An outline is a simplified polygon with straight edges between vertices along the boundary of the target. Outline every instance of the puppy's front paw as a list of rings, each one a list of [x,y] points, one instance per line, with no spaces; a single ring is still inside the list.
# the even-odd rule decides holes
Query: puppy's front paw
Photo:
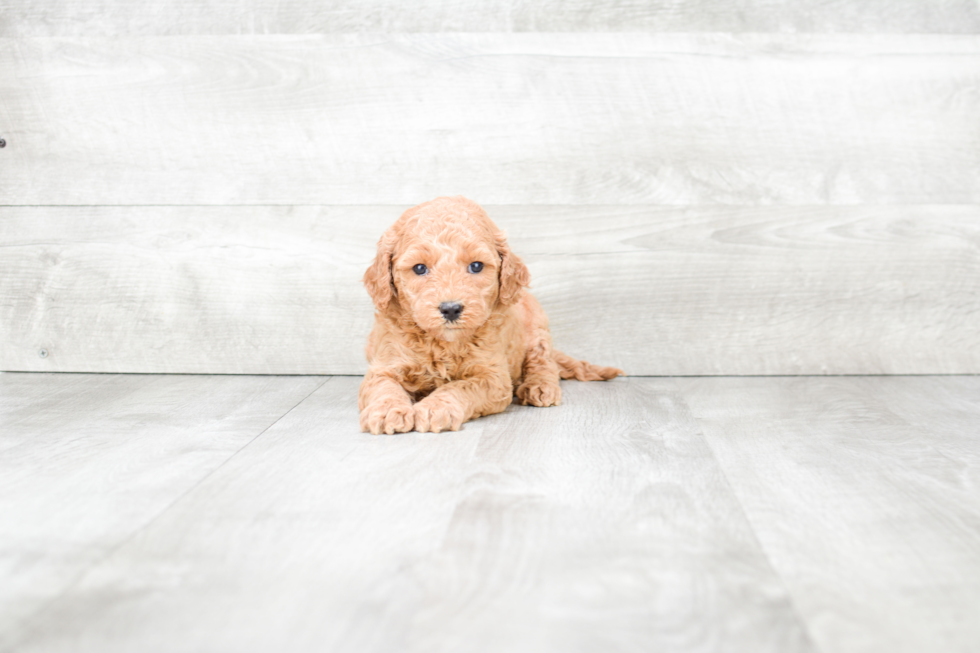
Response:
[[[378,435],[382,433],[391,434],[411,431],[415,423],[415,414],[413,405],[405,404],[392,405],[383,403],[383,404],[367,406],[360,414],[360,426],[362,431]]]
[[[430,397],[414,405],[415,413],[415,430],[421,432],[432,432],[437,433],[448,430],[455,431],[459,430],[465,420],[465,414],[462,408],[452,402],[435,399]]]
[[[529,381],[519,386],[516,392],[518,398],[522,404],[543,407],[560,405],[562,395],[560,386],[557,382],[549,381]]]

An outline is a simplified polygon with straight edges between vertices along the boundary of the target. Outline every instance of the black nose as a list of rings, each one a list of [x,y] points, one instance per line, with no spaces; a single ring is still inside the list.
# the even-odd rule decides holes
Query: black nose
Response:
[[[463,304],[456,302],[444,302],[439,305],[439,310],[447,321],[454,322],[458,320],[463,310]]]

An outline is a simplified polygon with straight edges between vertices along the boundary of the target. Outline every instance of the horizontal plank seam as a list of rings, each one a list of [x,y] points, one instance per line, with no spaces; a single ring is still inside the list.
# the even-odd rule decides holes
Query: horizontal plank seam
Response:
[[[980,376],[980,373],[943,373],[928,372],[924,373],[839,373],[817,374],[684,374],[662,375],[626,375],[625,378],[659,378],[663,379],[680,378],[802,378],[808,377],[815,378],[850,377],[872,378],[877,377],[973,377]],[[363,376],[361,375],[333,375],[337,376]]]
[[[354,37],[419,40],[428,37],[450,39],[461,37],[516,37],[521,38],[566,36],[611,40],[618,35],[662,37],[676,41],[695,40],[707,43],[721,39],[722,45],[728,45],[727,39],[736,39],[732,46],[754,44],[741,42],[752,38],[788,42],[799,42],[801,48],[820,41],[840,42],[849,40],[864,46],[867,37],[877,37],[881,42],[922,39],[970,41],[980,39],[980,31],[943,32],[939,31],[910,31],[906,32],[872,31],[834,31],[788,32],[776,30],[743,31],[733,30],[687,30],[617,29],[597,31],[563,30],[462,30],[458,31],[376,30],[357,30],[310,32],[236,32],[140,33],[123,37],[129,40],[148,39],[221,39],[318,40],[322,37],[338,40]],[[8,35],[0,34],[0,41],[83,40],[119,40],[119,34]],[[387,41],[361,43],[351,42],[352,47],[374,47]],[[674,47],[654,52],[681,53],[697,51]]]
[[[836,373],[832,374],[697,374],[649,375],[630,374],[621,378],[652,378],[656,379],[691,378],[806,378],[858,377],[863,378],[890,377],[934,377],[938,378],[953,377],[978,377],[980,373],[877,373],[873,374],[863,373]],[[302,374],[220,373],[182,372],[105,372],[59,371],[55,372],[20,370],[0,371],[0,374],[53,375],[69,375],[73,374],[91,376],[95,375],[116,376],[121,375],[144,376],[189,376],[256,377],[323,377],[327,380],[334,377],[342,377],[363,378],[363,374],[338,373],[334,374]]]
[[[12,370],[0,370],[0,374],[68,375],[73,374],[89,376],[101,375],[106,376],[124,375],[141,376],[214,376],[247,377],[322,377],[326,379],[335,376],[349,376],[360,377],[364,374],[335,374],[325,373],[321,374],[297,373],[270,374],[266,373],[229,373],[207,372],[114,372],[58,371]]]
[[[620,203],[608,202],[592,203],[518,202],[487,202],[482,205],[487,208],[529,207],[552,208],[564,207],[585,208],[593,207],[597,208],[646,207],[673,210],[696,208],[728,208],[744,210],[756,208],[766,210],[783,207],[788,208],[880,208],[903,207],[980,207],[980,202],[901,202],[805,203],[744,204],[716,202],[697,202],[661,203],[642,201]],[[322,202],[316,203],[273,203],[260,202],[235,204],[223,203],[175,203],[171,204],[153,203],[44,204],[26,203],[0,204],[0,209],[9,208],[213,208],[282,207],[320,207],[351,208],[378,207],[411,208],[411,203]]]

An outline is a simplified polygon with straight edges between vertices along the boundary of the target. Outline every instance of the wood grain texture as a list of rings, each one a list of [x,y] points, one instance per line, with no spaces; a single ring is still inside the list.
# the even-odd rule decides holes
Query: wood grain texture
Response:
[[[758,374],[980,373],[980,335],[975,324],[980,305],[980,210],[975,206],[871,207],[760,207],[488,206],[491,217],[509,233],[513,249],[529,263],[533,291],[548,312],[556,345],[570,354],[640,375]],[[405,206],[335,207],[24,207],[0,209],[0,369],[46,371],[362,374],[366,368],[363,349],[374,311],[359,279],[372,259],[376,240]]]
[[[619,0],[603,2],[580,0],[558,2],[431,0],[408,4],[394,0],[157,0],[138,4],[117,0],[49,0],[43,4],[26,0],[0,0],[0,36],[64,36],[374,32],[573,32],[614,31],[821,32],[980,33],[980,7],[971,0],[746,0],[735,2],[719,0]]]
[[[487,425],[473,459],[474,470],[465,485],[439,552],[420,569],[424,592],[410,630],[414,650],[425,651],[807,651],[814,650],[778,579],[770,574],[768,561],[757,553],[757,543],[697,427],[671,381],[632,379],[602,384],[563,383],[563,404],[555,409],[533,410],[519,408]]]
[[[700,379],[683,382],[684,394],[769,557],[784,580],[820,651],[976,651],[980,643],[980,627],[976,618],[980,595],[980,441],[976,436],[980,422],[980,378],[938,379],[868,378]]]
[[[960,485],[969,492],[980,494],[980,449],[977,445],[977,417],[980,413],[980,393],[976,390],[980,383],[976,377],[938,377],[928,384],[916,383],[914,378],[896,378],[883,385],[889,390],[881,398],[884,408],[928,435],[929,447],[953,461],[961,463],[954,483]]]
[[[945,35],[502,34],[269,36],[209,36],[0,39],[0,132],[9,143],[0,153],[0,202],[7,205],[194,204],[413,204],[435,196],[461,193],[487,204],[731,204],[978,203],[980,192],[980,37]]]
[[[778,579],[771,570],[699,431],[669,382],[631,379],[602,384],[564,383],[566,404],[553,410],[520,407],[466,424],[460,433],[373,437],[356,432],[356,379],[335,377],[83,578],[34,620],[31,632],[17,644],[18,652],[172,650],[419,652],[444,651],[811,651],[812,647]]]
[[[72,586],[80,575],[157,518],[168,507],[324,382],[321,378],[222,377],[0,374],[0,645],[4,652],[30,629],[31,619],[42,607]]]

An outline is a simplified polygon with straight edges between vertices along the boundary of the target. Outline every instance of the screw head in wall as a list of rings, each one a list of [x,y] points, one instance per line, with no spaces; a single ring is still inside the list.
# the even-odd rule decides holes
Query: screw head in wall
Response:
[[[6,146],[6,142],[5,139],[1,138],[0,139],[0,148],[2,148]]]
[[[41,348],[38,352],[39,357],[42,358],[47,358],[49,353],[47,349],[46,349]]]

